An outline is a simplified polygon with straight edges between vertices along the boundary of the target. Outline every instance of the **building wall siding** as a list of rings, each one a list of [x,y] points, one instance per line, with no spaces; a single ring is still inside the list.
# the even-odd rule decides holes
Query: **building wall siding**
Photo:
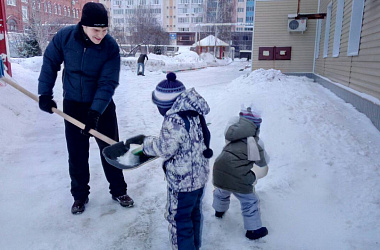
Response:
[[[298,0],[283,0],[281,1],[256,1],[253,49],[252,68],[254,70],[260,68],[268,69],[273,68],[280,70],[285,73],[288,72],[313,72],[313,63],[315,43],[316,20],[307,20],[307,29],[304,33],[298,32],[288,32],[288,14],[297,14]],[[258,60],[259,47],[292,47],[291,56],[291,60],[276,60],[270,61],[262,60]],[[318,1],[312,1],[301,1],[300,8],[300,13],[316,13],[318,5]]]
[[[332,57],[331,53],[332,49],[335,24],[337,0],[321,0],[320,12],[326,12],[327,6],[330,2],[333,2],[332,20],[330,30],[329,53],[327,58],[323,58],[321,52],[316,60],[315,73],[328,78],[333,81],[337,82],[356,90],[380,99],[380,80],[379,82],[380,73],[380,1],[374,0],[366,0],[364,4],[364,9],[360,43],[358,56],[347,56],[347,51],[348,45],[352,6],[352,0],[345,0],[344,15],[341,38],[339,57]],[[320,51],[323,51],[323,44],[325,25],[324,19],[322,29],[321,36]]]

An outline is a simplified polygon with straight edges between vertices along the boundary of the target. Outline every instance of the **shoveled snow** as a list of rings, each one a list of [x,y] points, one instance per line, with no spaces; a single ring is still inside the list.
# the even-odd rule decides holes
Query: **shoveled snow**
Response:
[[[117,160],[120,164],[123,164],[129,166],[134,166],[139,164],[139,156],[132,153],[134,149],[140,148],[141,146],[142,145],[131,144],[130,149],[124,154],[118,157]]]

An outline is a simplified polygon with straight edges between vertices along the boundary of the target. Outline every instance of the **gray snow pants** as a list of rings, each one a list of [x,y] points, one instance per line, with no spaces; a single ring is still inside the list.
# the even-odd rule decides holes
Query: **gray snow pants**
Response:
[[[215,210],[219,212],[225,212],[229,209],[230,199],[231,193],[240,201],[242,214],[244,222],[244,228],[247,230],[256,230],[262,227],[262,223],[259,208],[259,200],[256,193],[243,194],[229,191],[218,188],[215,188],[213,195],[213,203],[212,205]]]

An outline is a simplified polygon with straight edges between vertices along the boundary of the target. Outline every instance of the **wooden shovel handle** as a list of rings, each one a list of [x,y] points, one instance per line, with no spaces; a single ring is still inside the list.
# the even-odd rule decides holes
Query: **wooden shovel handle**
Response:
[[[10,76],[6,74],[6,76],[1,77],[0,80],[1,80],[15,88],[37,102],[39,102],[39,100],[38,96],[30,92],[16,83]],[[60,110],[56,108],[52,107],[52,111],[62,117],[69,122],[75,125],[81,129],[83,130],[85,128],[85,124],[84,124],[72,117],[66,114]],[[95,137],[111,145],[117,143],[117,142],[110,138],[102,134],[95,130],[91,129],[90,128],[89,133]]]

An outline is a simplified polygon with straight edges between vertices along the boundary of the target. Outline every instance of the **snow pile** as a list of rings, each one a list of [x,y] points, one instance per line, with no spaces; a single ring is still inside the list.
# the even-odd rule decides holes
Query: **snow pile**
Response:
[[[232,59],[230,58],[218,59],[214,58],[214,56],[212,52],[208,53],[203,53],[200,55],[201,59],[207,63],[207,66],[222,66],[230,64],[232,61]]]
[[[229,58],[221,59],[215,59],[212,53],[203,53],[199,56],[196,52],[188,50],[183,49],[178,55],[171,57],[164,55],[158,55],[151,53],[148,56],[149,60],[145,63],[145,71],[155,72],[156,71],[173,71],[173,72],[193,69],[197,69],[204,68],[210,66],[221,66],[230,64],[233,60]],[[137,68],[137,57],[121,57],[122,64],[128,67],[133,71],[136,72]]]
[[[247,84],[251,84],[258,81],[262,82],[263,81],[279,81],[285,79],[287,76],[283,74],[280,70],[271,69],[267,70],[261,68],[261,69],[254,70],[254,71],[250,73],[247,79]]]
[[[23,58],[11,58],[11,60],[10,60],[12,64],[14,63],[18,64],[24,68],[24,69],[28,69],[34,72],[40,72],[42,64],[43,63],[42,56],[35,56],[37,57]]]
[[[174,57],[172,58],[174,58],[176,62],[181,62],[196,63],[201,60],[196,52],[192,51],[182,51],[181,53]]]

